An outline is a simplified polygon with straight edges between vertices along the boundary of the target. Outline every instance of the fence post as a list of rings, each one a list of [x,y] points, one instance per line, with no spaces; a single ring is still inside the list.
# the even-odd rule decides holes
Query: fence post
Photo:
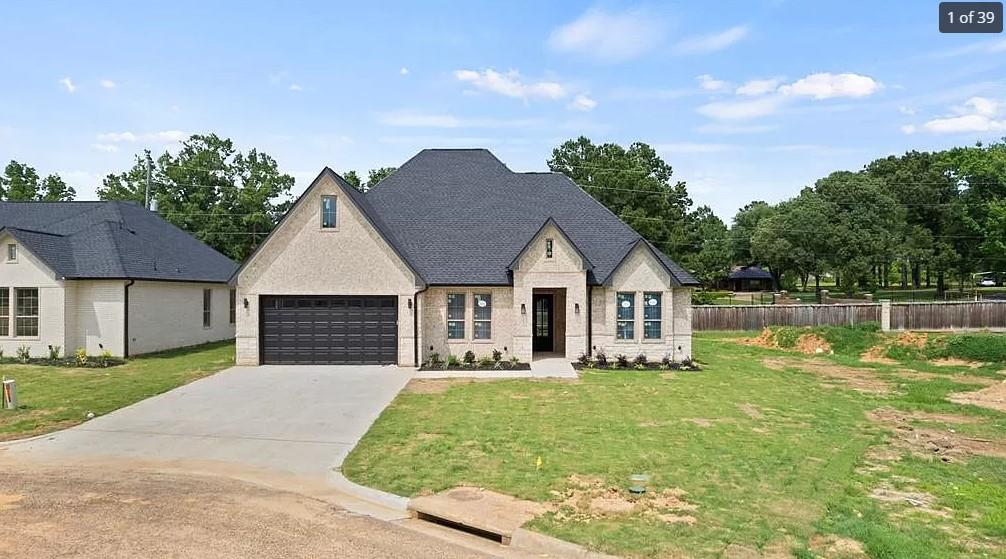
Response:
[[[827,300],[829,295],[829,290],[823,289],[819,291],[819,303],[822,304],[828,304]]]
[[[880,301],[881,307],[881,330],[886,332],[891,330],[891,300],[887,299],[883,299]]]

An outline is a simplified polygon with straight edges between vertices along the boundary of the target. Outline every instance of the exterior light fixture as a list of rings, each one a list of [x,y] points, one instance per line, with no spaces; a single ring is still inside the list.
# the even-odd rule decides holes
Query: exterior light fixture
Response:
[[[410,310],[412,309],[413,305],[412,299],[410,297],[407,301],[407,305]]]
[[[243,298],[243,307],[247,310],[249,306],[249,302],[247,298]]]
[[[580,307],[579,303],[575,303],[574,306],[574,310],[575,314],[579,314],[580,312]]]
[[[522,315],[526,315],[526,307],[525,303],[521,303],[520,311]]]

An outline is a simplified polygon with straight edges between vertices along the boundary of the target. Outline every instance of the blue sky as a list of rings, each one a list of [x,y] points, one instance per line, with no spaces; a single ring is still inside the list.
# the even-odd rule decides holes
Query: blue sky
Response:
[[[134,154],[148,146],[157,153],[176,148],[179,136],[212,131],[272,154],[297,180],[299,193],[325,164],[339,171],[400,164],[422,147],[489,147],[514,170],[543,170],[552,147],[581,133],[597,141],[643,141],[655,146],[687,184],[693,199],[728,220],[736,209],[752,199],[781,200],[835,169],[857,169],[874,158],[911,149],[934,149],[1006,137],[1006,36],[939,34],[936,1],[901,2],[752,1],[675,3],[541,2],[235,3],[213,2],[130,3],[36,2],[5,3],[0,20],[0,158],[27,161],[42,173],[59,172],[88,200],[104,174],[129,168]]]

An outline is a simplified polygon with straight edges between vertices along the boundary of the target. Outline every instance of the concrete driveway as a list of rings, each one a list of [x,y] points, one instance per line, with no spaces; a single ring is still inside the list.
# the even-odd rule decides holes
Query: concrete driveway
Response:
[[[324,476],[337,468],[385,407],[412,377],[415,371],[388,366],[263,366],[259,367],[235,367],[117,411],[62,432],[7,446],[6,456],[58,461],[121,458],[147,462],[197,462],[257,469],[282,474],[313,477]]]

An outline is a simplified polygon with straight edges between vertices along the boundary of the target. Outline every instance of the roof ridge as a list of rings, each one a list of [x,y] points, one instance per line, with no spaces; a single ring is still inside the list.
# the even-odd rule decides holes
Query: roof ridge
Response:
[[[66,235],[54,233],[38,230],[19,227],[7,226],[0,226],[0,231],[7,230],[26,232],[36,234],[58,237],[65,237]]]

